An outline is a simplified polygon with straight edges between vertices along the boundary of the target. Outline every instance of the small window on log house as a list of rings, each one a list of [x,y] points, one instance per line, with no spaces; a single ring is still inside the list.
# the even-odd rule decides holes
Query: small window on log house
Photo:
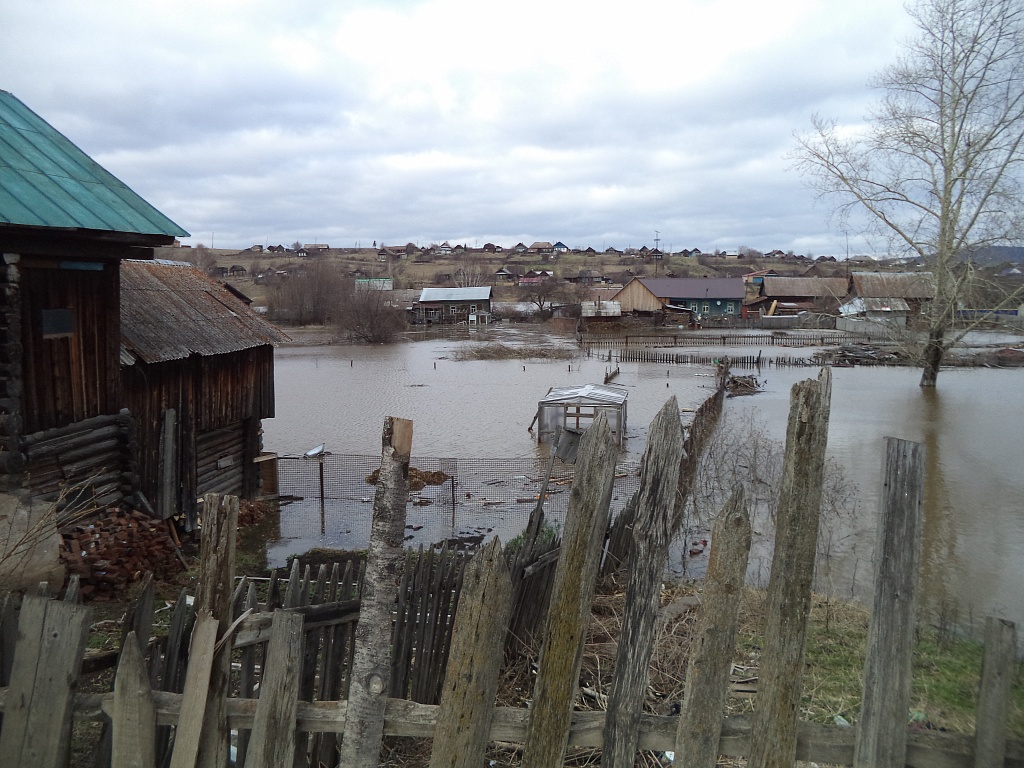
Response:
[[[74,317],[72,309],[47,309],[42,311],[42,326],[43,338],[60,338],[69,337],[74,334]]]

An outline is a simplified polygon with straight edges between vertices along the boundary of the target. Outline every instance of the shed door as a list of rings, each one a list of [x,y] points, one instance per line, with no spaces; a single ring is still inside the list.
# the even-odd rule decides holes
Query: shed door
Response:
[[[197,476],[197,497],[201,498],[207,493],[214,492],[224,494],[242,495],[243,481],[243,466],[245,438],[244,422],[238,422],[226,427],[202,433],[196,436]]]

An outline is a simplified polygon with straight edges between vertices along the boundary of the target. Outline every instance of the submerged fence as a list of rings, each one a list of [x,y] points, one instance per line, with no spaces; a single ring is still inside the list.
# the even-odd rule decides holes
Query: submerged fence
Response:
[[[448,540],[453,544],[477,544],[498,534],[503,542],[523,532],[548,472],[547,462],[538,458],[512,458],[508,459],[413,457],[410,463],[410,495],[406,526],[406,544],[427,546]],[[287,456],[278,457],[278,485],[281,501],[281,538],[321,538],[325,546],[341,549],[364,549],[369,542],[374,485],[369,480],[380,465],[380,456],[326,454],[315,459]],[[556,461],[546,492],[545,517],[557,528],[564,522],[574,471],[574,465]],[[639,461],[617,463],[611,505],[613,517],[622,509],[639,484]]]

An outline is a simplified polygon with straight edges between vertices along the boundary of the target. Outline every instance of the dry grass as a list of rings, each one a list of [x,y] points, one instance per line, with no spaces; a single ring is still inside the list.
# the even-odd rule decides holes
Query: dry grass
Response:
[[[559,360],[573,359],[574,354],[572,349],[557,347],[516,347],[498,343],[474,345],[461,348],[455,352],[454,359],[461,361],[478,360],[500,360],[523,359]]]
[[[807,641],[801,718],[831,725],[838,716],[852,723],[858,720],[869,613],[864,607],[816,595],[813,599]],[[936,631],[924,626],[919,632],[915,658],[915,678],[912,706],[912,727],[963,733],[973,733],[974,693],[980,668],[980,645],[951,637],[940,643]],[[700,583],[665,584],[660,597],[661,612],[644,709],[645,713],[666,715],[682,700],[689,655],[699,619]],[[577,710],[605,710],[605,697],[610,693],[625,601],[625,577],[621,575],[603,581],[595,598],[582,664]],[[743,595],[733,671],[733,685],[727,701],[725,715],[752,713],[764,634],[766,595],[762,590],[746,589]],[[538,653],[536,648],[508,661],[501,673],[497,706],[527,708],[532,697]],[[389,739],[384,765],[400,768],[420,768],[429,764],[430,741],[425,739]],[[492,766],[513,766],[521,764],[521,750],[511,745],[492,746],[486,758]],[[1011,738],[1018,738],[1024,721],[1024,675],[1018,672],[1014,695],[1016,703],[1011,720]],[[579,748],[569,750],[564,766],[599,766],[600,750]],[[636,766],[651,768],[670,764],[659,753],[639,752]],[[721,758],[718,766],[744,766],[746,761]]]

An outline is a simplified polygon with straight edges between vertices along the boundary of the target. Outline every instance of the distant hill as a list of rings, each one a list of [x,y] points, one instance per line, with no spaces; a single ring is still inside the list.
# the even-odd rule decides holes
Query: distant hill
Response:
[[[984,266],[995,266],[1009,262],[1020,265],[1024,263],[1024,247],[1004,246],[990,246],[978,250],[973,256],[972,261],[976,264]]]

